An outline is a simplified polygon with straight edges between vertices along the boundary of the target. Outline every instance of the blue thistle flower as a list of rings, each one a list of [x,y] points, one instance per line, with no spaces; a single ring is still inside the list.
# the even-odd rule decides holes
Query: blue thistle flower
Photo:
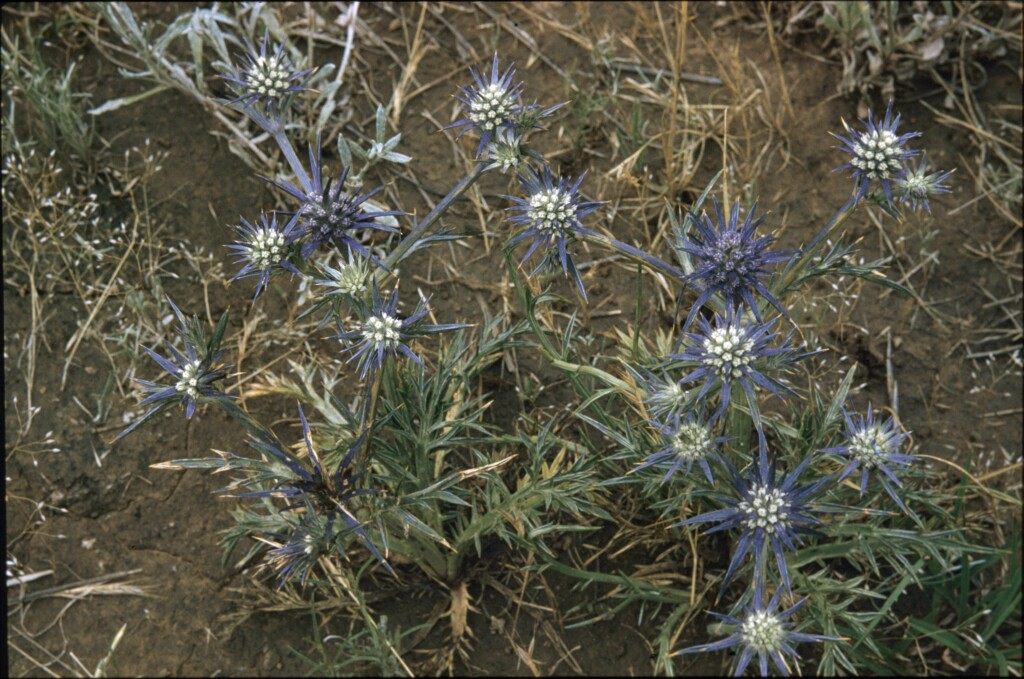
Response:
[[[370,273],[366,260],[355,259],[350,249],[347,259],[347,263],[342,263],[339,269],[335,269],[322,262],[319,267],[325,278],[315,280],[317,284],[328,288],[325,294],[326,296],[343,295],[354,299],[367,290]]]
[[[730,437],[714,437],[711,425],[691,411],[684,420],[677,414],[673,414],[666,423],[650,422],[661,434],[665,445],[655,453],[647,457],[634,471],[657,465],[669,467],[661,483],[666,482],[672,475],[685,466],[685,473],[689,474],[695,462],[699,464],[710,484],[714,482],[709,460],[722,461],[717,451],[717,445],[725,441]]]
[[[634,380],[640,387],[643,403],[653,420],[661,420],[680,413],[687,403],[687,392],[679,384],[677,380],[671,378],[663,372],[659,375],[643,367],[634,367],[626,364],[626,368]]]
[[[373,259],[369,250],[354,237],[359,230],[368,228],[399,234],[398,229],[376,222],[383,217],[403,215],[402,211],[367,211],[362,205],[384,187],[380,187],[363,196],[354,196],[347,193],[344,189],[349,170],[345,167],[336,183],[324,178],[320,139],[318,135],[315,153],[312,144],[309,148],[312,189],[307,192],[285,181],[280,182],[264,177],[274,185],[290,194],[301,202],[301,208],[295,213],[305,241],[300,254],[305,260],[320,246],[344,246],[369,259]]]
[[[518,102],[523,83],[512,84],[515,74],[511,65],[499,76],[498,55],[494,54],[490,76],[486,78],[474,68],[469,68],[476,84],[462,89],[455,97],[464,105],[466,117],[449,124],[444,129],[460,127],[459,137],[469,130],[474,129],[478,131],[480,139],[476,153],[478,159],[484,150],[501,129],[515,128],[517,115],[522,112],[523,106]]]
[[[723,417],[730,402],[734,383],[744,390],[759,438],[762,455],[765,449],[765,441],[754,389],[755,384],[782,398],[783,393],[794,394],[792,389],[777,379],[761,372],[761,368],[783,369],[808,354],[796,355],[790,347],[791,334],[780,347],[771,347],[770,343],[778,336],[769,329],[777,318],[767,324],[758,322],[744,323],[740,313],[730,313],[731,320],[725,321],[715,313],[713,326],[701,317],[698,321],[699,332],[682,335],[690,344],[681,354],[668,354],[667,358],[693,362],[695,368],[680,380],[680,385],[698,381],[704,381],[696,400],[702,401],[714,386],[721,387],[720,406],[712,417],[713,421]]]
[[[279,44],[272,53],[268,55],[269,32],[265,32],[258,51],[252,44],[246,41],[248,52],[241,56],[248,62],[245,66],[221,78],[240,87],[241,94],[226,103],[242,102],[246,107],[260,100],[264,101],[267,114],[274,108],[279,112],[281,108],[280,103],[285,97],[306,89],[303,85],[306,76],[313,72],[314,68],[294,71],[284,51],[284,43]]]
[[[549,167],[545,165],[541,175],[529,168],[518,176],[528,198],[505,196],[516,204],[507,210],[521,212],[509,218],[511,222],[524,228],[507,243],[506,247],[510,249],[526,239],[534,239],[520,262],[521,266],[542,245],[547,251],[544,260],[530,275],[534,275],[550,264],[557,252],[557,259],[563,272],[572,276],[584,300],[586,296],[582,280],[567,250],[567,242],[575,235],[598,235],[583,227],[580,220],[598,208],[602,203],[582,200],[577,191],[586,173],[571,183],[568,178],[553,179]]]
[[[758,293],[780,312],[788,321],[789,315],[759,279],[769,273],[767,267],[788,260],[796,251],[767,251],[768,247],[776,240],[774,236],[755,237],[754,230],[763,223],[765,215],[755,218],[757,203],[751,207],[742,226],[739,226],[739,201],[735,201],[727,221],[723,216],[720,205],[715,197],[714,202],[717,226],[706,213],[693,221],[697,230],[687,240],[678,244],[678,249],[698,259],[693,273],[685,277],[685,283],[697,285],[700,293],[689,314],[682,329],[687,330],[703,304],[717,293],[725,299],[727,310],[738,309],[744,304],[751,310],[758,321],[762,321],[754,293]]]
[[[347,250],[347,262],[341,259],[340,252],[338,256],[340,261],[337,269],[333,268],[324,261],[320,261],[317,265],[318,273],[324,277],[313,280],[318,285],[327,289],[315,298],[313,304],[301,312],[297,318],[302,319],[326,307],[327,311],[318,324],[318,329],[327,326],[333,319],[344,317],[348,309],[342,309],[342,300],[349,309],[352,304],[359,304],[368,288],[371,277],[370,270],[370,261],[354,254],[352,250]]]
[[[768,660],[771,659],[778,671],[784,676],[788,676],[789,670],[784,655],[800,660],[800,656],[793,649],[794,644],[804,642],[839,641],[834,637],[796,632],[790,629],[793,623],[787,621],[808,602],[808,598],[804,598],[786,610],[777,613],[783,590],[778,589],[766,606],[764,592],[757,592],[751,604],[747,606],[742,617],[709,612],[713,616],[736,629],[729,636],[719,641],[687,648],[676,652],[676,656],[693,653],[718,651],[740,646],[741,650],[734,657],[732,669],[733,676],[741,676],[755,655],[758,657],[761,676],[768,676]]]
[[[904,203],[909,203],[915,211],[921,206],[930,212],[929,196],[950,193],[949,188],[941,184],[952,175],[954,171],[928,173],[928,164],[926,158],[923,154],[916,165],[908,162],[905,174],[895,180],[897,199]]]
[[[429,308],[422,298],[413,314],[403,319],[397,316],[397,287],[384,300],[378,288],[374,284],[372,296],[372,307],[363,311],[365,318],[358,329],[341,333],[333,338],[354,341],[355,352],[349,360],[359,359],[360,377],[364,378],[371,367],[380,369],[387,355],[397,356],[400,352],[418,364],[423,365],[422,360],[404,343],[413,337],[471,327],[467,324],[425,324],[421,321],[429,314]]]
[[[902,432],[891,416],[884,421],[876,419],[870,403],[866,416],[844,412],[846,422],[845,445],[823,449],[819,452],[831,453],[848,457],[850,461],[837,479],[842,481],[860,466],[861,470],[860,492],[862,497],[866,491],[870,472],[875,469],[880,473],[878,477],[884,489],[900,508],[907,512],[906,507],[894,488],[902,485],[889,465],[905,467],[918,458],[912,455],[903,454],[899,452],[903,440],[909,436],[910,432]]]
[[[334,471],[328,472],[312,444],[310,428],[300,405],[298,409],[308,456],[313,464],[313,470],[309,469],[293,455],[269,431],[250,438],[250,444],[285,465],[292,474],[291,478],[281,480],[271,489],[239,494],[239,497],[284,497],[289,503],[282,511],[305,507],[306,513],[291,535],[273,534],[286,543],[271,551],[267,559],[268,565],[278,572],[281,585],[294,574],[301,575],[302,583],[323,546],[331,546],[335,521],[340,518],[350,532],[354,533],[371,554],[385,566],[390,573],[394,571],[370,539],[350,508],[351,500],[357,496],[380,494],[379,490],[356,487],[366,471],[354,472],[351,463],[365,441],[365,432],[354,441]],[[321,518],[324,522],[322,527],[318,522]]]
[[[215,366],[223,352],[219,352],[214,356],[200,356],[195,347],[186,343],[186,355],[182,355],[170,343],[165,341],[166,346],[173,358],[173,362],[163,357],[147,347],[143,347],[153,360],[176,380],[173,385],[167,386],[144,380],[136,379],[152,393],[139,404],[144,405],[165,400],[174,400],[180,397],[180,401],[186,408],[186,419],[191,418],[201,398],[227,398],[227,395],[212,387],[211,383],[221,379],[225,374],[224,366]]]
[[[163,384],[141,379],[135,379],[149,394],[139,404],[152,406],[145,414],[117,435],[114,440],[119,440],[152,417],[178,402],[185,407],[186,419],[191,419],[198,404],[202,402],[215,402],[234,398],[216,389],[212,384],[225,376],[227,367],[219,363],[223,352],[216,349],[227,318],[222,316],[214,342],[207,343],[196,318],[190,323],[175,304],[167,298],[181,325],[177,332],[183,339],[185,354],[180,353],[169,341],[163,340],[172,358],[166,358],[147,347],[142,347],[156,363],[172,377],[173,384]]]
[[[522,144],[522,139],[511,130],[507,128],[501,128],[487,145],[483,155],[490,161],[483,170],[499,169],[502,174],[506,174],[510,170],[517,170],[525,156],[534,154],[530,149]],[[478,158],[482,155],[478,151]]]
[[[299,523],[288,521],[293,528],[291,534],[277,533],[269,533],[268,537],[282,541],[269,550],[264,560],[266,566],[277,574],[279,590],[291,579],[299,579],[301,586],[305,584],[312,567],[321,553],[321,547],[324,537],[318,533],[315,521],[304,520]]]
[[[239,258],[235,263],[244,263],[243,268],[231,278],[231,281],[248,276],[259,276],[259,280],[253,299],[253,303],[268,283],[271,273],[276,269],[285,269],[296,275],[300,272],[288,260],[288,246],[298,238],[296,227],[297,216],[293,216],[284,227],[280,227],[274,214],[268,219],[266,214],[262,214],[258,226],[254,226],[243,217],[240,217],[242,225],[233,227],[241,237],[239,241],[225,246],[234,250]]]
[[[785,549],[796,551],[796,543],[802,543],[800,535],[816,533],[808,526],[822,523],[809,514],[812,500],[831,479],[829,474],[808,485],[797,486],[797,479],[811,460],[809,456],[797,467],[777,480],[774,459],[770,466],[756,460],[751,467],[748,478],[739,473],[726,459],[722,459],[730,474],[735,497],[711,495],[728,507],[707,512],[678,523],[679,526],[711,522],[718,523],[704,533],[708,534],[737,527],[743,529],[722,584],[722,592],[749,552],[754,552],[755,588],[764,586],[765,555],[769,547],[774,554],[781,580],[786,589],[790,590],[790,580],[785,557]]]
[[[844,137],[831,133],[843,144],[835,148],[851,155],[850,161],[835,169],[853,168],[852,176],[857,180],[856,188],[858,200],[865,195],[871,183],[878,182],[882,187],[889,204],[892,204],[892,187],[889,179],[897,179],[905,175],[904,161],[920,152],[906,148],[906,143],[912,138],[920,136],[920,132],[910,132],[898,136],[897,129],[901,116],[892,117],[893,103],[890,99],[884,119],[876,121],[869,110],[867,121],[860,121],[866,128],[865,132],[856,132],[850,129],[845,120],[841,121],[849,137]]]

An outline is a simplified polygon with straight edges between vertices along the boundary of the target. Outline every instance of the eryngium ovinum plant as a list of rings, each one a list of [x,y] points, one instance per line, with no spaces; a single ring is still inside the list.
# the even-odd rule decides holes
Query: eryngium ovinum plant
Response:
[[[651,348],[640,333],[643,294],[638,290],[636,328],[624,341],[619,371],[582,352],[570,323],[557,345],[537,320],[536,309],[543,298],[522,287],[520,295],[542,351],[555,365],[566,369],[584,404],[577,415],[606,441],[584,439],[586,448],[607,453],[603,464],[621,471],[601,484],[619,493],[635,488],[661,518],[652,529],[699,550],[687,556],[696,575],[703,535],[722,534],[729,558],[686,588],[653,583],[651,579],[586,571],[546,558],[545,565],[588,581],[614,583],[623,602],[668,609],[658,636],[659,666],[671,674],[679,656],[732,649],[732,671],[738,675],[750,668],[787,674],[798,669],[800,645],[817,660],[816,672],[899,671],[892,654],[871,636],[880,623],[897,624],[891,605],[911,584],[923,585],[922,568],[928,561],[951,569],[964,553],[981,549],[968,545],[914,479],[924,474],[907,449],[909,435],[895,419],[869,405],[862,416],[848,400],[855,373],[851,367],[831,394],[823,394],[811,378],[802,390],[793,380],[803,362],[821,351],[800,344],[787,305],[809,282],[822,277],[855,277],[907,292],[880,272],[884,261],[856,264],[853,248],[843,243],[843,227],[860,210],[873,205],[900,219],[900,207],[929,208],[928,197],[946,192],[947,172],[930,173],[907,161],[919,153],[907,144],[918,132],[900,133],[890,102],[883,119],[869,119],[839,139],[854,181],[850,197],[807,245],[797,250],[779,250],[758,205],[722,205],[712,196],[717,176],[684,214],[670,213],[676,266],[610,239],[552,211],[552,186],[573,201],[580,184],[550,180],[548,170],[524,177],[527,199],[516,199],[517,221],[528,228],[512,242],[535,238],[528,255],[543,246],[541,267],[562,268],[584,293],[566,243],[583,239],[610,247],[676,282],[679,331],[674,338],[661,332]],[[716,618],[710,642],[679,649],[675,641],[702,609]],[[761,405],[768,399],[775,400],[770,414]]]
[[[179,405],[188,421],[210,405],[225,411],[244,428],[248,446],[199,459],[176,459],[153,465],[163,469],[204,469],[227,473],[232,480],[221,492],[241,500],[225,539],[227,557],[237,546],[250,545],[237,565],[256,564],[279,587],[358,586],[369,570],[389,579],[416,568],[432,580],[464,591],[470,560],[494,551],[500,541],[550,553],[543,539],[562,529],[553,522],[558,512],[611,518],[595,501],[599,492],[592,475],[573,459],[552,468],[559,451],[579,449],[578,443],[562,438],[560,420],[518,422],[512,433],[500,433],[484,419],[491,402],[480,391],[481,374],[521,340],[528,326],[488,316],[472,322],[434,322],[429,300],[411,284],[402,285],[401,272],[409,254],[436,243],[466,237],[439,228],[440,220],[455,200],[486,173],[516,171],[528,186],[547,186],[552,214],[574,221],[599,204],[582,202],[574,187],[531,172],[528,162],[543,160],[527,143],[527,136],[560,107],[526,103],[512,66],[501,67],[497,54],[482,73],[472,68],[472,83],[454,95],[465,116],[449,126],[477,137],[474,165],[424,217],[406,224],[408,212],[381,202],[381,188],[369,186],[370,167],[413,162],[398,150],[402,135],[387,136],[386,109],[377,106],[373,140],[366,149],[339,136],[335,142],[342,167],[331,167],[318,134],[304,151],[293,144],[291,119],[316,69],[290,61],[292,51],[265,36],[221,76],[233,92],[220,103],[242,113],[279,147],[290,171],[267,180],[289,207],[240,217],[224,231],[238,268],[231,282],[251,284],[254,305],[275,281],[291,280],[307,292],[299,318],[311,317],[336,347],[335,369],[295,366],[298,381],[280,377],[240,395],[221,391],[229,366],[220,347],[227,324],[226,311],[209,341],[198,318],[189,319],[168,299],[181,323],[176,345],[167,341],[164,354],[146,350],[165,376],[162,380],[138,380],[145,390],[144,413],[119,434],[118,440],[162,411]],[[293,395],[299,436],[282,437],[247,412],[242,397],[269,392]],[[530,231],[538,246],[548,247],[543,228]]]
[[[822,672],[877,670],[885,656],[870,634],[890,614],[891,599],[917,580],[923,562],[948,563],[961,547],[954,533],[933,530],[935,519],[901,424],[869,406],[862,416],[847,402],[855,371],[849,370],[831,395],[792,382],[802,361],[819,352],[800,344],[786,304],[814,278],[852,276],[902,289],[879,272],[882,262],[854,265],[853,248],[843,244],[843,227],[858,210],[874,205],[895,216],[901,206],[925,207],[949,175],[907,164],[915,154],[891,109],[839,138],[855,180],[850,198],[808,244],[797,250],[778,250],[758,206],[707,204],[718,177],[681,216],[672,213],[674,264],[604,234],[599,225],[600,202],[584,197],[584,176],[560,176],[525,140],[558,107],[525,103],[512,66],[500,67],[497,56],[456,95],[463,116],[448,126],[475,138],[475,165],[426,216],[406,225],[407,212],[380,202],[379,190],[362,187],[372,166],[413,161],[397,150],[402,135],[386,136],[386,111],[378,106],[373,141],[367,149],[336,138],[342,168],[330,168],[317,134],[304,163],[290,136],[289,118],[315,69],[290,62],[287,50],[263,37],[223,78],[235,91],[222,103],[244,114],[277,144],[288,164],[288,176],[267,178],[291,207],[239,217],[230,246],[240,267],[234,279],[254,279],[254,305],[273,278],[299,279],[312,293],[302,315],[313,315],[347,360],[315,386],[312,371],[297,367],[299,381],[277,380],[275,389],[295,395],[302,439],[290,446],[221,390],[224,318],[210,339],[179,311],[181,351],[168,342],[169,357],[148,352],[171,379],[145,382],[147,412],[121,435],[161,411],[179,404],[189,419],[211,404],[232,415],[247,432],[249,450],[218,451],[214,458],[171,460],[158,467],[210,469],[234,474],[224,492],[243,500],[225,540],[230,551],[244,538],[256,539],[240,564],[259,562],[281,587],[308,587],[333,577],[354,588],[374,565],[387,577],[411,566],[452,587],[463,581],[470,558],[479,558],[496,538],[527,549],[524,559],[592,581],[616,584],[625,601],[668,608],[658,638],[660,667],[671,672],[675,655],[735,648],[734,670],[793,671],[800,644],[809,644]],[[461,237],[438,228],[441,216],[481,175],[514,172],[505,260],[525,322],[510,326],[500,318],[435,324],[425,297],[410,305],[408,285],[399,296],[400,264],[419,248]],[[706,588],[691,580],[691,590],[571,567],[555,559],[543,538],[564,529],[590,529],[595,517],[611,521],[609,490],[637,489],[672,527],[674,539],[703,544],[691,531],[725,534],[731,555]],[[650,346],[639,330],[641,310],[624,360],[586,354],[574,317],[558,330],[542,307],[562,299],[546,287],[565,277],[584,304],[586,289],[574,258],[580,241],[611,250],[677,285],[677,336]],[[565,422],[520,419],[513,434],[499,432],[483,418],[489,403],[475,385],[484,370],[515,345],[531,345],[563,372],[579,398],[578,427],[567,437]],[[731,628],[727,638],[680,650],[674,647],[679,625],[706,608]],[[358,381],[358,392],[350,403],[340,385]]]

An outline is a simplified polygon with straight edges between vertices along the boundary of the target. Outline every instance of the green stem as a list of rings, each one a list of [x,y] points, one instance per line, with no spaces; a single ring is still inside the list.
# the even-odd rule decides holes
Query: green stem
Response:
[[[625,382],[593,366],[587,366],[566,361],[561,358],[562,353],[555,348],[536,318],[534,311],[535,302],[528,289],[519,278],[516,265],[510,251],[505,251],[506,266],[515,289],[517,298],[532,332],[538,341],[537,347],[548,361],[565,371],[577,394],[592,395],[580,378],[580,374],[590,374],[627,393],[632,391]],[[609,427],[613,426],[607,413],[595,403],[591,404],[601,422]]]
[[[660,603],[672,603],[680,605],[688,605],[690,598],[690,592],[676,588],[654,585],[648,582],[619,574],[610,574],[579,569],[569,566],[538,552],[539,556],[544,560],[546,566],[566,575],[589,582],[600,582],[616,585],[632,591],[630,596]]]
[[[731,445],[732,450],[741,455],[745,454],[751,447],[751,442],[750,442],[753,419],[751,415],[744,412],[733,403],[729,409],[728,416],[729,421],[728,431],[732,438]],[[747,397],[744,392],[744,401]]]
[[[375,416],[385,364],[374,370],[372,380],[367,386],[366,395],[367,401],[364,405],[363,422],[363,432],[365,436],[362,449],[358,454],[357,470],[363,471],[369,466],[370,451],[375,420]]]
[[[628,384],[603,370],[594,366],[572,363],[559,358],[560,354],[552,344],[544,331],[540,326],[531,308],[524,304],[524,311],[526,311],[527,320],[539,342],[538,347],[543,355],[553,366],[563,370],[571,376],[577,376],[583,374],[598,378],[607,384],[628,393],[633,392]]]
[[[626,393],[632,393],[633,389],[621,379],[615,377],[603,370],[594,366],[572,363],[558,359],[552,356],[546,356],[553,366],[575,375],[585,374],[597,378],[611,386]]]

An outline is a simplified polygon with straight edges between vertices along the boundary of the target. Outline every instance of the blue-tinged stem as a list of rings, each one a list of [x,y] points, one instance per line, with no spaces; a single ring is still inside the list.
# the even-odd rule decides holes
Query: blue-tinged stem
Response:
[[[646,252],[610,237],[585,229],[577,232],[587,240],[619,251],[631,259],[663,273],[677,280],[683,280],[686,276],[681,270]]]
[[[478,162],[473,172],[464,178],[435,206],[433,210],[417,224],[413,228],[395,247],[384,261],[384,268],[389,270],[393,269],[416,242],[425,235],[427,231],[443,214],[451,205],[457,199],[474,183],[481,177],[487,166],[483,163]]]
[[[239,109],[267,133],[272,136],[284,155],[298,180],[304,192],[311,193],[313,188],[311,181],[285,132],[285,128],[279,117],[268,117],[261,112],[258,107],[247,105]]]
[[[278,124],[275,129],[269,130],[291,167],[303,191],[308,194],[313,192],[313,186],[309,176],[306,172],[304,167],[298,157],[282,126]]]
[[[791,259],[784,269],[777,285],[773,286],[773,292],[777,298],[782,291],[786,291],[810,260],[833,233],[840,226],[852,215],[859,203],[860,195],[854,195],[843,205],[824,228],[814,237],[810,243]]]

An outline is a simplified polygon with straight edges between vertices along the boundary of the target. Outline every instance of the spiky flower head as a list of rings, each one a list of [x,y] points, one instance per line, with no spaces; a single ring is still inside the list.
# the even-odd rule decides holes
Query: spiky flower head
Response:
[[[316,264],[320,278],[312,279],[313,283],[326,289],[320,294],[313,294],[312,304],[301,311],[297,318],[302,319],[314,314],[321,309],[327,311],[318,323],[318,329],[325,327],[337,318],[344,317],[353,304],[357,305],[361,304],[365,293],[369,290],[371,277],[369,260],[357,255],[350,248],[343,257],[341,253],[334,253],[339,260],[338,268],[334,268],[327,263],[331,257],[331,253]]]
[[[697,400],[702,401],[714,387],[720,388],[720,405],[712,419],[716,420],[723,417],[730,402],[734,385],[738,385],[744,392],[764,451],[765,443],[754,387],[758,386],[780,397],[785,393],[794,394],[793,390],[778,379],[762,371],[772,372],[786,369],[793,363],[807,355],[797,355],[790,346],[791,334],[777,346],[770,346],[779,334],[771,331],[771,327],[779,318],[763,323],[753,321],[747,324],[739,311],[727,315],[728,321],[715,314],[712,323],[702,318],[698,319],[698,332],[683,335],[688,346],[680,354],[669,354],[667,358],[691,362],[694,369],[680,381],[680,385],[703,381]]]
[[[777,670],[784,676],[789,676],[789,669],[784,655],[800,660],[793,647],[796,643],[805,642],[836,641],[833,637],[795,632],[789,619],[807,603],[806,597],[784,611],[778,610],[783,589],[778,589],[766,606],[764,591],[756,591],[753,600],[745,609],[741,617],[710,612],[712,616],[735,628],[731,635],[719,641],[679,650],[673,655],[718,651],[736,647],[741,649],[734,657],[732,671],[734,676],[741,676],[753,658],[758,656],[760,676],[768,676],[768,660],[771,659]]]
[[[261,214],[259,222],[255,226],[241,216],[242,225],[233,227],[241,238],[233,244],[225,246],[234,250],[239,258],[235,263],[244,263],[242,269],[232,277],[230,281],[249,276],[259,276],[259,280],[253,299],[254,303],[261,292],[266,286],[273,271],[283,269],[295,274],[300,273],[288,260],[290,244],[295,241],[299,234],[296,228],[297,217],[293,216],[283,227],[278,224],[276,214],[272,214],[269,220],[266,214]]]
[[[152,417],[177,403],[185,407],[186,419],[191,419],[198,404],[205,402],[219,403],[233,398],[215,388],[213,384],[225,376],[227,367],[219,362],[223,353],[218,348],[227,318],[226,313],[222,317],[211,341],[207,341],[197,319],[187,320],[177,306],[168,298],[169,303],[181,324],[178,333],[184,344],[185,354],[180,352],[168,341],[163,341],[172,358],[166,358],[147,347],[142,347],[157,365],[172,377],[171,384],[163,384],[136,378],[149,394],[139,404],[151,407],[146,413],[116,436],[115,441],[120,439]]]
[[[372,306],[361,309],[364,319],[355,330],[343,332],[333,338],[355,342],[348,348],[356,350],[349,360],[358,360],[362,379],[371,368],[380,369],[387,355],[396,356],[401,353],[422,366],[422,360],[405,344],[411,338],[468,327],[468,324],[426,324],[421,321],[430,313],[425,299],[421,299],[412,315],[402,319],[397,312],[397,287],[386,298],[382,298],[379,288],[374,285],[372,295]]]
[[[319,135],[315,147],[309,146],[312,185],[308,193],[286,181],[280,182],[265,178],[300,201],[301,206],[295,213],[304,241],[300,255],[305,259],[322,246],[345,247],[365,257],[372,259],[371,253],[357,238],[363,229],[373,229],[394,233],[400,233],[396,228],[380,223],[379,219],[401,215],[402,211],[392,210],[386,211],[368,210],[364,204],[384,187],[380,187],[363,196],[356,196],[346,192],[345,185],[349,169],[344,167],[338,180],[333,182],[329,177],[325,179]]]
[[[305,89],[303,85],[306,77],[316,69],[311,68],[298,71],[294,69],[285,53],[284,43],[279,44],[272,52],[268,54],[269,32],[265,33],[258,50],[250,43],[246,43],[248,50],[242,57],[246,60],[247,64],[228,75],[222,75],[221,78],[238,86],[241,93],[227,103],[241,102],[246,106],[261,100],[265,102],[266,113],[281,112],[282,103],[288,96]]]
[[[905,467],[915,460],[916,456],[899,453],[902,443],[910,434],[901,430],[892,417],[877,419],[869,403],[866,416],[844,411],[846,423],[844,435],[846,441],[845,445],[823,449],[820,451],[849,457],[849,462],[840,475],[838,480],[843,480],[860,466],[861,470],[860,490],[862,497],[866,491],[870,472],[875,471],[884,489],[900,508],[906,511],[906,507],[895,489],[902,485],[891,466]]]
[[[520,213],[510,217],[510,221],[522,229],[507,242],[506,248],[511,248],[529,238],[533,241],[519,264],[523,264],[539,248],[544,247],[547,255],[556,255],[563,272],[572,276],[585,301],[586,295],[581,278],[567,251],[567,243],[577,234],[583,235],[595,233],[582,226],[581,220],[599,207],[601,202],[583,201],[578,191],[585,173],[574,181],[564,177],[553,178],[549,167],[544,165],[540,174],[527,166],[518,176],[526,194],[525,198],[505,196],[516,204],[506,209]],[[546,259],[530,275],[534,275],[544,267]]]
[[[929,196],[934,195],[949,193],[949,188],[942,183],[952,175],[953,171],[940,171],[929,174],[927,159],[923,154],[917,163],[908,162],[905,175],[897,178],[895,184],[897,199],[904,203],[909,203],[914,211],[922,206],[930,212]]]
[[[445,129],[461,127],[458,137],[473,128],[481,135],[475,157],[479,157],[501,128],[510,129],[516,125],[516,116],[524,109],[520,103],[520,95],[523,83],[513,84],[515,73],[511,65],[499,76],[498,55],[494,54],[490,76],[486,77],[471,66],[470,70],[475,84],[462,89],[454,96],[463,104],[465,117],[450,124]]]
[[[729,437],[716,437],[710,424],[699,415],[691,411],[683,418],[674,413],[664,424],[654,421],[650,422],[659,432],[663,440],[664,446],[656,452],[645,459],[643,463],[636,467],[636,471],[656,465],[668,468],[662,482],[666,482],[674,474],[685,467],[684,474],[689,474],[695,462],[700,466],[709,483],[714,483],[713,476],[709,462],[720,460],[717,450],[719,444],[726,441]]]
[[[687,404],[687,391],[680,386],[678,382],[663,371],[657,373],[640,366],[634,367],[626,363],[627,370],[640,389],[640,396],[645,407],[652,419],[662,421],[669,419],[674,415],[680,414]]]
[[[316,280],[317,284],[329,288],[326,295],[343,295],[354,298],[360,295],[368,289],[369,273],[369,267],[366,259],[357,259],[350,250],[347,255],[347,262],[340,265],[337,270],[322,262],[319,267],[326,278]]]
[[[762,278],[770,273],[768,268],[791,257],[795,251],[769,251],[768,249],[776,239],[770,235],[755,237],[755,230],[764,222],[764,215],[755,218],[757,207],[756,202],[748,212],[741,227],[739,220],[740,213],[739,200],[734,204],[727,220],[724,216],[716,197],[714,203],[716,221],[705,213],[698,219],[692,220],[697,230],[676,246],[696,259],[694,271],[684,281],[699,288],[700,293],[687,318],[683,330],[688,329],[699,310],[708,299],[717,294],[722,296],[728,309],[738,309],[743,305],[750,309],[758,321],[762,321],[755,293],[759,294],[788,319],[788,314],[762,282]]]
[[[360,487],[365,471],[356,471],[351,464],[365,441],[365,433],[356,438],[334,470],[330,472],[313,445],[310,427],[299,404],[298,409],[308,458],[312,465],[312,471],[282,444],[271,432],[264,431],[250,437],[250,445],[281,463],[287,470],[271,489],[242,493],[237,497],[283,497],[288,503],[282,511],[304,508],[303,518],[290,535],[272,534],[285,542],[269,553],[266,564],[277,572],[282,586],[289,579],[298,575],[303,584],[310,567],[319,555],[335,545],[333,539],[347,533],[354,534],[373,556],[392,572],[391,567],[371,540],[354,514],[353,499],[362,496],[379,494],[379,490]],[[339,517],[346,526],[342,534],[336,534],[333,530],[334,523]]]
[[[893,103],[890,99],[884,119],[876,121],[869,109],[868,121],[861,121],[866,131],[852,131],[846,121],[842,121],[848,137],[833,134],[842,144],[837,148],[851,156],[849,161],[835,170],[851,168],[857,183],[858,198],[863,197],[872,183],[876,182],[882,185],[888,203],[892,203],[892,181],[905,175],[904,161],[918,154],[918,150],[907,149],[906,144],[910,139],[920,136],[920,132],[896,133],[901,115],[892,116]]]
[[[324,540],[316,515],[305,516],[298,522],[285,519],[292,528],[292,533],[271,532],[264,538],[258,538],[272,546],[264,558],[264,566],[276,574],[279,588],[283,588],[288,581],[296,580],[304,586],[315,562],[324,550]]]
[[[723,580],[723,592],[748,553],[754,552],[754,586],[764,586],[765,556],[769,548],[774,554],[781,580],[786,589],[790,589],[790,580],[784,550],[795,551],[801,535],[814,533],[810,526],[822,523],[809,513],[813,508],[812,501],[832,478],[827,475],[807,485],[797,486],[797,479],[811,461],[809,456],[797,468],[777,479],[774,459],[769,466],[757,459],[752,465],[748,476],[741,475],[726,459],[721,458],[730,473],[734,496],[712,495],[727,507],[700,514],[675,525],[686,525],[711,522],[717,523],[704,534],[735,528],[742,528],[735,552]]]
[[[524,158],[530,151],[523,146],[522,140],[506,128],[499,130],[492,140],[487,144],[485,152],[487,159],[491,161],[484,170],[497,169],[503,174],[511,170],[518,170]]]

